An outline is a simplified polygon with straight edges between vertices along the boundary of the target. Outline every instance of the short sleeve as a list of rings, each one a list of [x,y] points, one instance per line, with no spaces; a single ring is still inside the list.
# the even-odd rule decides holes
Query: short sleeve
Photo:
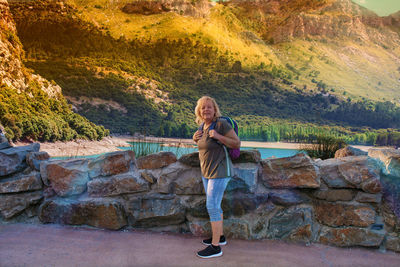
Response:
[[[219,119],[216,125],[216,131],[220,134],[225,136],[229,131],[233,129],[230,123],[225,119]]]

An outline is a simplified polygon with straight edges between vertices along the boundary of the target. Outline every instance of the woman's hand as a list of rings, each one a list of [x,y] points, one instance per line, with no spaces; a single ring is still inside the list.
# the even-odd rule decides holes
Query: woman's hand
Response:
[[[222,135],[220,134],[215,130],[211,130],[210,129],[209,134],[210,137],[215,139],[219,141],[221,139]]]
[[[198,130],[194,133],[193,138],[193,139],[196,144],[201,137],[202,137],[203,133],[203,131],[199,130]]]
[[[210,130],[209,132],[209,136],[219,141],[229,148],[240,148],[240,143],[241,143],[239,138],[236,134],[232,128],[228,133],[224,136],[220,134],[216,131],[214,130]]]

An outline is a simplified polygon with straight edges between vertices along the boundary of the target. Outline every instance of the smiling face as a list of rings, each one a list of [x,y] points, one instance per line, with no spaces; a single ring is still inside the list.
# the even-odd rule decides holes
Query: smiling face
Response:
[[[215,108],[212,101],[208,100],[206,101],[205,101],[201,107],[200,112],[202,119],[207,123],[209,123],[214,119],[215,115]]]

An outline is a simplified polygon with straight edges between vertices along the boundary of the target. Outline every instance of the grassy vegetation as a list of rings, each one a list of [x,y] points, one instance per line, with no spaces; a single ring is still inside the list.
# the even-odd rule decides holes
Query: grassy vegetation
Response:
[[[310,157],[315,158],[319,158],[323,160],[326,159],[330,158],[334,158],[335,152],[341,148],[345,147],[345,142],[341,139],[336,138],[332,136],[322,135],[320,135],[310,145],[304,145],[301,149],[307,153]]]

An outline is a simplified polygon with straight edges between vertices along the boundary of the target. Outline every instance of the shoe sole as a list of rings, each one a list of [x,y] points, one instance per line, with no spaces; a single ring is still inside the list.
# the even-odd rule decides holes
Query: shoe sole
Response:
[[[227,241],[223,242],[220,242],[219,245],[226,245],[227,243]],[[203,242],[202,240],[202,244],[208,246],[212,244],[210,243],[208,244]]]
[[[209,256],[202,256],[198,254],[197,255],[198,257],[203,258],[208,258],[219,257],[223,255],[223,254],[222,250],[220,253],[211,255]]]

